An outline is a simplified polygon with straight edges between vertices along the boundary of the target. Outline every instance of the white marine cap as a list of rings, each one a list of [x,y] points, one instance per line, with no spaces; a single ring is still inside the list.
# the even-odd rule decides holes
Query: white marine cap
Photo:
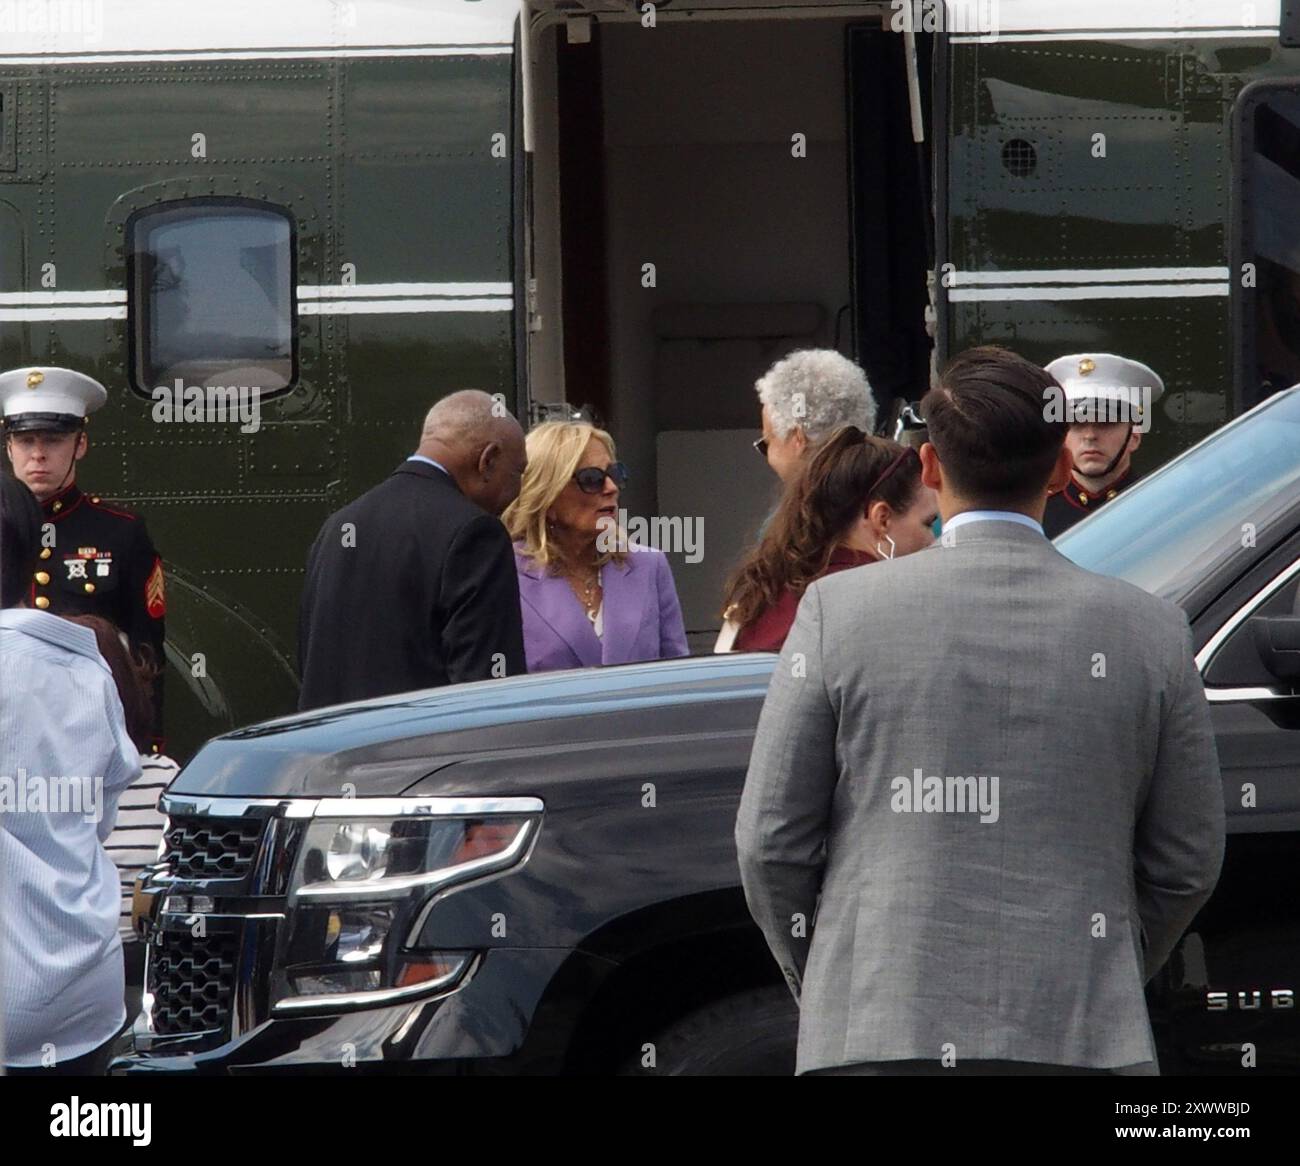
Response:
[[[78,372],[60,367],[24,367],[0,373],[0,404],[3,408],[3,432],[38,431],[70,432],[81,430],[87,415],[103,406],[107,400],[107,391],[97,380]]]
[[[1141,420],[1144,409],[1157,401],[1164,391],[1163,381],[1150,367],[1142,362],[1107,353],[1079,353],[1059,357],[1044,367],[1055,378],[1064,391],[1066,400],[1072,407],[1069,411],[1070,417],[1086,417],[1089,412],[1089,403],[1098,401],[1123,402],[1128,406],[1127,418],[1134,421]],[[1082,407],[1072,408],[1077,401]],[[1114,413],[1124,412],[1121,407]]]

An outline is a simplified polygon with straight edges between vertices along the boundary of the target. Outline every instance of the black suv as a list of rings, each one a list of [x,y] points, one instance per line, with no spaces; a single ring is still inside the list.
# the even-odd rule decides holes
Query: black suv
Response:
[[[166,794],[165,858],[137,894],[150,945],[144,1010],[114,1071],[271,1072],[337,1068],[497,1074],[582,1072],[789,1073],[793,1066],[795,1007],[743,903],[732,832],[752,736],[774,657],[741,654],[530,676],[381,699],[268,722],[209,742]],[[1164,1072],[1294,1071],[1300,1064],[1300,896],[1296,896],[1300,821],[1300,388],[1276,395],[1169,464],[1058,540],[1060,550],[1088,568],[1121,576],[1181,604],[1190,617],[1218,736],[1230,836],[1220,886],[1148,993]]]

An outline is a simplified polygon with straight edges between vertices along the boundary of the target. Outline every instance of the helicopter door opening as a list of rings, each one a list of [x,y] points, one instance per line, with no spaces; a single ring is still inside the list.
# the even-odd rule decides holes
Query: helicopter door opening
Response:
[[[829,347],[861,361],[876,389],[879,424],[885,425],[896,398],[917,399],[926,388],[930,352],[925,327],[928,209],[923,159],[913,139],[903,36],[888,29],[889,5],[722,13],[693,5],[689,14],[661,4],[654,30],[633,15],[584,15],[532,26],[530,62],[532,170],[530,380],[532,400],[585,405],[609,428],[633,476],[620,501],[630,514],[693,520],[703,547],[668,547],[693,650],[708,650],[717,631],[723,585],[778,498],[779,482],[752,445],[761,432],[755,382],[773,362],[797,348]],[[924,79],[929,57],[927,44],[917,66]]]

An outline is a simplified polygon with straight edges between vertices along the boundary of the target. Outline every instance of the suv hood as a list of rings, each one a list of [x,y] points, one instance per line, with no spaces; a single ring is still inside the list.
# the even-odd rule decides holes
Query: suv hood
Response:
[[[520,676],[413,692],[325,708],[256,724],[210,740],[174,780],[168,792],[191,795],[253,797],[339,797],[350,784],[356,796],[390,796],[403,793],[431,774],[461,760],[502,752],[551,752],[595,742],[626,742],[707,727],[718,730],[753,727],[777,656],[753,653],[709,656]]]

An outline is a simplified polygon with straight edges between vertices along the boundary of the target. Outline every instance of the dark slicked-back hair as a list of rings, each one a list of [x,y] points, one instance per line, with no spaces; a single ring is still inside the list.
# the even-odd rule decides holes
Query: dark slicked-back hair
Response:
[[[1062,448],[1068,427],[1060,411],[1061,386],[1042,368],[1003,347],[985,346],[966,350],[955,357],[941,375],[939,384],[924,397],[921,406],[929,435],[952,489],[968,502],[988,508],[1022,508],[1040,497]]]
[[[27,597],[40,551],[40,541],[43,518],[39,504],[28,487],[8,473],[0,473],[0,607],[15,607]]]

